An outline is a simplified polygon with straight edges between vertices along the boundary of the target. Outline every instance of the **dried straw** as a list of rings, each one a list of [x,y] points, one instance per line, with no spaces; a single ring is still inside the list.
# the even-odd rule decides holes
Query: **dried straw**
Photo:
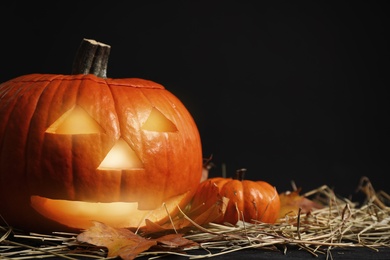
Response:
[[[276,224],[238,222],[236,226],[211,223],[206,226],[199,226],[194,223],[195,228],[186,233],[185,238],[197,242],[200,246],[170,251],[157,251],[151,250],[141,253],[140,256],[147,256],[151,259],[156,258],[170,254],[184,256],[190,259],[207,258],[231,253],[235,251],[253,248],[282,251],[285,253],[292,248],[300,248],[315,256],[322,254],[329,255],[331,250],[335,248],[349,248],[363,247],[378,251],[379,247],[390,247],[390,209],[387,205],[390,200],[390,196],[382,191],[376,192],[367,178],[363,177],[358,189],[366,194],[366,199],[361,205],[335,195],[333,191],[326,185],[302,195],[324,205],[324,207],[305,214],[298,213],[294,216],[289,215],[281,219]],[[77,259],[81,257],[93,259],[105,258],[107,252],[105,248],[79,243],[76,239],[77,234],[55,232],[52,236],[37,234],[17,234],[10,228],[0,227],[0,258],[13,259],[52,258]]]

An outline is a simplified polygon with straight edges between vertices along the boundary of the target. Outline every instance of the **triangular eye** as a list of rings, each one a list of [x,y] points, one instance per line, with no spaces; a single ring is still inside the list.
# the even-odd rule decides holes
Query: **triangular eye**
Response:
[[[104,132],[102,127],[83,109],[76,105],[73,109],[67,111],[50,126],[46,131],[47,133],[60,134],[87,134],[100,133]]]
[[[175,132],[178,130],[177,129],[173,122],[171,121],[162,114],[158,109],[154,108],[153,108],[148,118],[145,122],[142,127],[142,129],[151,131],[164,132]]]
[[[143,168],[143,165],[134,151],[121,137],[116,143],[106,156],[98,168],[99,169],[124,169]]]

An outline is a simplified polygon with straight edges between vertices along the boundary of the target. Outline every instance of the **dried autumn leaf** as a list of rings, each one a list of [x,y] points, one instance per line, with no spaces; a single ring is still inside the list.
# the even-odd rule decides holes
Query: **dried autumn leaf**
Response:
[[[169,234],[164,236],[163,236],[156,239],[157,242],[162,244],[171,248],[184,248],[194,246],[198,246],[198,243],[195,242],[191,240],[189,240],[183,237],[183,234]]]
[[[131,231],[127,229],[121,228],[114,228],[104,224],[105,223],[97,222],[95,221],[93,226],[78,235],[76,239],[80,242],[84,242],[98,246],[106,247],[108,251],[107,257],[119,257],[125,260],[131,260],[135,258],[138,254],[147,250],[158,243],[154,240],[151,240],[143,238],[140,236],[135,234]]]
[[[150,219],[145,219],[145,227],[142,228],[142,233],[145,234],[161,233],[166,232],[170,232],[173,230],[180,230],[191,226],[191,222],[181,216],[178,216],[162,224],[158,224],[149,220]]]
[[[181,214],[161,225],[153,222],[147,219],[145,220],[146,226],[141,230],[145,233],[152,233],[168,231],[173,229],[178,230],[193,226],[194,226],[193,222],[200,226],[210,223],[223,216],[226,210],[229,199],[220,195],[218,187],[214,183],[206,181],[205,185],[202,190],[197,192],[188,208]]]
[[[198,190],[192,200],[190,208],[187,215],[193,220],[197,219],[196,224],[203,225],[212,222],[222,216],[223,216],[226,210],[226,201],[228,199],[220,195],[219,189],[215,183],[209,180],[203,181],[203,185],[199,186]]]
[[[279,218],[283,218],[288,215],[292,215],[296,216],[298,213],[299,209],[301,209],[301,213],[307,213],[315,209],[323,208],[321,207],[323,206],[305,197],[300,195],[300,189],[290,192],[286,192],[279,194],[281,206],[280,209]]]
[[[204,211],[199,214],[199,211],[197,214],[191,213],[189,215],[192,220],[199,225],[205,225],[212,222],[221,217],[225,214],[226,208],[229,201],[229,199],[225,197],[219,196],[218,200],[213,204],[207,208],[204,205]]]
[[[167,226],[163,224],[161,225],[151,221],[149,219],[145,219],[145,226],[142,230],[142,231],[144,234],[159,233],[167,231],[172,230],[172,225]]]

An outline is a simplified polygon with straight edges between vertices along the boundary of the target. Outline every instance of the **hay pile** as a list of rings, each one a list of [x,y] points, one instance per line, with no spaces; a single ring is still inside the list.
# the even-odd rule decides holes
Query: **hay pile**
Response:
[[[390,206],[389,208],[390,196],[382,191],[376,192],[367,178],[363,177],[359,188],[366,196],[366,200],[359,204],[337,196],[329,187],[324,186],[303,195],[325,206],[306,214],[289,215],[274,224],[256,223],[252,224],[241,222],[234,226],[228,225],[220,225],[212,223],[204,227],[196,226],[185,234],[185,238],[189,239],[199,244],[198,246],[176,250],[151,250],[141,253],[140,256],[155,256],[171,254],[184,256],[190,259],[199,258],[207,258],[250,248],[261,248],[286,252],[292,248],[300,248],[315,256],[322,254],[328,254],[333,248],[364,247],[376,250],[381,247],[390,247]],[[80,243],[76,239],[77,234],[63,233],[57,232],[52,235],[30,234],[20,234],[7,227],[0,227],[0,258],[15,258],[19,259],[48,258],[53,257],[67,259],[87,258],[95,259],[106,257],[106,249]]]

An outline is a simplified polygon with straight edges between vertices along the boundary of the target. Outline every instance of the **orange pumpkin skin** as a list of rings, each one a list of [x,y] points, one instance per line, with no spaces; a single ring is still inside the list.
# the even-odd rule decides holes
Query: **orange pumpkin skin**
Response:
[[[139,209],[150,210],[157,208],[172,197],[181,196],[178,206],[183,207],[189,202],[196,190],[202,174],[202,154],[200,137],[195,122],[183,104],[161,85],[151,81],[135,78],[120,79],[102,78],[91,75],[67,75],[33,74],[16,78],[0,84],[0,214],[7,223],[15,227],[29,230],[56,231],[66,229],[85,229],[86,225],[69,226],[42,215],[46,209],[39,213],[31,206],[34,198],[49,198],[55,200],[100,203],[123,202],[138,202]],[[132,168],[98,167],[119,140],[129,147],[139,160]],[[66,120],[64,113],[70,113],[77,108],[95,124],[95,129],[80,134],[64,133],[56,133],[56,127]],[[130,225],[127,220],[133,218],[132,214],[113,221],[112,225],[123,227]],[[169,123],[146,123],[152,113],[155,118],[160,116]],[[99,221],[98,213],[91,213],[86,221],[95,220]],[[159,215],[153,220],[163,222],[168,218],[166,213],[164,218]],[[132,222],[142,225],[141,220],[136,219]],[[39,201],[43,208],[46,201]],[[70,215],[76,208],[70,208]]]
[[[235,179],[231,178],[215,177],[204,181],[198,186],[197,194],[203,193],[208,194],[205,190],[211,187],[211,185],[217,185],[220,195],[229,199],[226,208],[225,214],[220,217],[213,222],[222,224],[226,222],[235,225],[240,220],[251,223],[259,222],[268,223],[275,223],[279,216],[280,206],[280,201],[279,196],[275,188],[265,181],[256,181]]]

